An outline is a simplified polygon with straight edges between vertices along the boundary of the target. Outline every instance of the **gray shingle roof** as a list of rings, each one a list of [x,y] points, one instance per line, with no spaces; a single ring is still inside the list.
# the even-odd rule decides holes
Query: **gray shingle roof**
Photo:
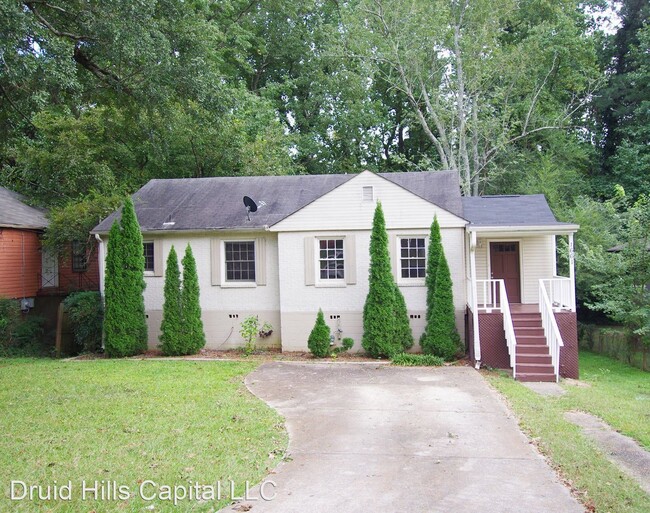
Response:
[[[533,195],[492,196],[472,197],[462,197],[464,216],[472,225],[481,226],[529,226],[564,225],[568,223],[558,222],[542,194]]]
[[[25,198],[19,194],[0,186],[0,227],[10,227],[30,229],[44,229],[49,223],[45,215],[45,211],[28,205],[23,202]]]
[[[151,180],[133,195],[139,223],[144,232],[171,230],[258,229],[275,224],[356,176],[355,174],[331,174],[324,175],[229,177]],[[462,216],[458,177],[455,172],[438,172],[402,173],[387,173],[379,175],[457,215]],[[248,223],[242,199],[245,194],[259,203],[264,202]],[[114,212],[93,229],[94,233],[107,233],[115,219],[119,217],[119,212]],[[175,223],[163,226],[168,221]]]

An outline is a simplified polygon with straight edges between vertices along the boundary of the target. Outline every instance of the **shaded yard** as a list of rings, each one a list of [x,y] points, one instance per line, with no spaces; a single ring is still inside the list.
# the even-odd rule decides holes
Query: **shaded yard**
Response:
[[[561,382],[567,393],[560,397],[543,397],[498,372],[484,373],[491,384],[504,394],[519,418],[520,424],[566,480],[576,489],[577,493],[591,511],[625,513],[630,512],[640,513],[650,511],[650,497],[630,478],[606,459],[593,442],[583,436],[580,428],[564,420],[564,412],[576,410],[591,413],[601,418],[614,429],[637,440],[646,450],[650,450],[650,374],[631,367],[606,357],[583,351],[580,355],[581,382],[566,380]]]
[[[69,362],[46,360],[0,360],[0,511],[146,511],[212,511],[228,503],[230,481],[235,482],[237,494],[242,493],[245,482],[257,483],[275,466],[286,448],[287,440],[280,416],[246,390],[242,378],[257,366],[248,362],[108,360]],[[178,508],[165,499],[149,501],[139,497],[138,488],[146,479],[161,485],[190,487],[193,483],[214,485],[219,481],[223,486],[221,501],[180,501]],[[8,500],[12,480],[48,486],[72,483],[72,501]],[[89,492],[86,500],[81,500],[82,481],[100,483],[98,490],[107,490],[112,482],[127,486],[134,496],[127,499],[96,501]],[[159,492],[154,485],[148,485],[147,496]]]

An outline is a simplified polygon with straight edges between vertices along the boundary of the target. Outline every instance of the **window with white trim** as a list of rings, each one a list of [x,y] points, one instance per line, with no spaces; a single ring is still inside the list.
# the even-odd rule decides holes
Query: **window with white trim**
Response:
[[[426,240],[422,237],[405,237],[400,239],[400,275],[402,279],[416,278],[425,279],[426,267]]]
[[[319,247],[319,254],[318,258],[319,264],[319,276],[321,280],[341,280],[345,279],[344,240],[343,238],[339,239],[321,239],[318,241]]]
[[[225,280],[229,282],[256,282],[255,255],[255,241],[227,241],[224,243],[225,255]]]
[[[143,241],[144,265],[144,271],[149,272],[154,272],[155,268],[155,260],[154,241]]]

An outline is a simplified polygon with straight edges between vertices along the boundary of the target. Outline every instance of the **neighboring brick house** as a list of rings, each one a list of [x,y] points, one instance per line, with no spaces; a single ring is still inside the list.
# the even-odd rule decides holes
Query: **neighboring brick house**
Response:
[[[542,195],[461,198],[457,174],[451,171],[375,174],[367,171],[357,174],[152,180],[132,196],[145,243],[145,307],[148,314],[150,347],[157,346],[163,308],[164,264],[172,243],[181,254],[186,244],[191,243],[197,262],[207,348],[231,348],[243,345],[238,326],[246,316],[255,315],[274,326],[274,333],[265,342],[289,351],[303,351],[320,307],[337,340],[350,336],[356,341],[353,350],[361,350],[363,307],[368,290],[369,240],[376,201],[381,201],[385,213],[394,277],[404,295],[416,341],[424,329],[426,308],[425,259],[430,224],[437,214],[452,278],[457,329],[466,340],[471,360],[491,366],[513,367],[519,379],[556,379],[557,374],[577,377],[577,363],[573,263],[571,254],[571,276],[556,277],[556,236],[567,236],[571,242],[578,225],[557,222]],[[101,238],[100,262],[105,254],[108,231],[120,212],[115,212],[92,230]],[[242,197],[251,196],[260,208],[247,214]]]
[[[99,290],[99,267],[97,257],[96,244],[93,240],[90,251],[84,243],[71,242],[67,250],[58,256],[42,246],[41,239],[48,226],[45,210],[32,207],[26,204],[23,196],[0,186],[0,296],[22,300],[22,306],[32,308],[37,297],[50,295],[59,296],[78,290]]]

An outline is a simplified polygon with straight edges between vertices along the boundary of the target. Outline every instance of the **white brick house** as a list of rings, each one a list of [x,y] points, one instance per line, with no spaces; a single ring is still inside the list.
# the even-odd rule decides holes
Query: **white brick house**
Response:
[[[552,309],[573,312],[573,275],[560,282],[556,275],[556,235],[572,235],[578,226],[556,222],[543,196],[515,196],[487,198],[461,198],[457,175],[451,171],[377,174],[365,171],[357,175],[331,175],[153,180],[132,196],[145,241],[146,269],[145,307],[148,315],[150,348],[157,346],[162,313],[164,264],[172,244],[181,253],[189,242],[197,260],[207,348],[221,349],[243,346],[238,326],[246,316],[255,315],[274,326],[274,334],[262,343],[291,351],[304,351],[319,307],[337,338],[351,337],[356,341],[353,350],[361,350],[363,305],[368,291],[369,239],[376,202],[381,201],[386,220],[394,276],[405,298],[416,341],[425,326],[426,290],[424,283],[425,254],[431,220],[437,215],[452,278],[457,327],[474,360],[494,363],[480,355],[483,344],[491,352],[489,341],[481,341],[480,314],[499,314],[502,322],[511,316],[495,287],[504,287],[503,294],[512,295],[518,305],[539,305],[540,279],[547,279]],[[117,211],[92,230],[101,239],[100,257],[103,261],[108,233]],[[503,339],[491,343],[513,355],[515,341],[507,326],[502,329]],[[246,194],[259,204],[257,212],[248,214],[242,200]]]

